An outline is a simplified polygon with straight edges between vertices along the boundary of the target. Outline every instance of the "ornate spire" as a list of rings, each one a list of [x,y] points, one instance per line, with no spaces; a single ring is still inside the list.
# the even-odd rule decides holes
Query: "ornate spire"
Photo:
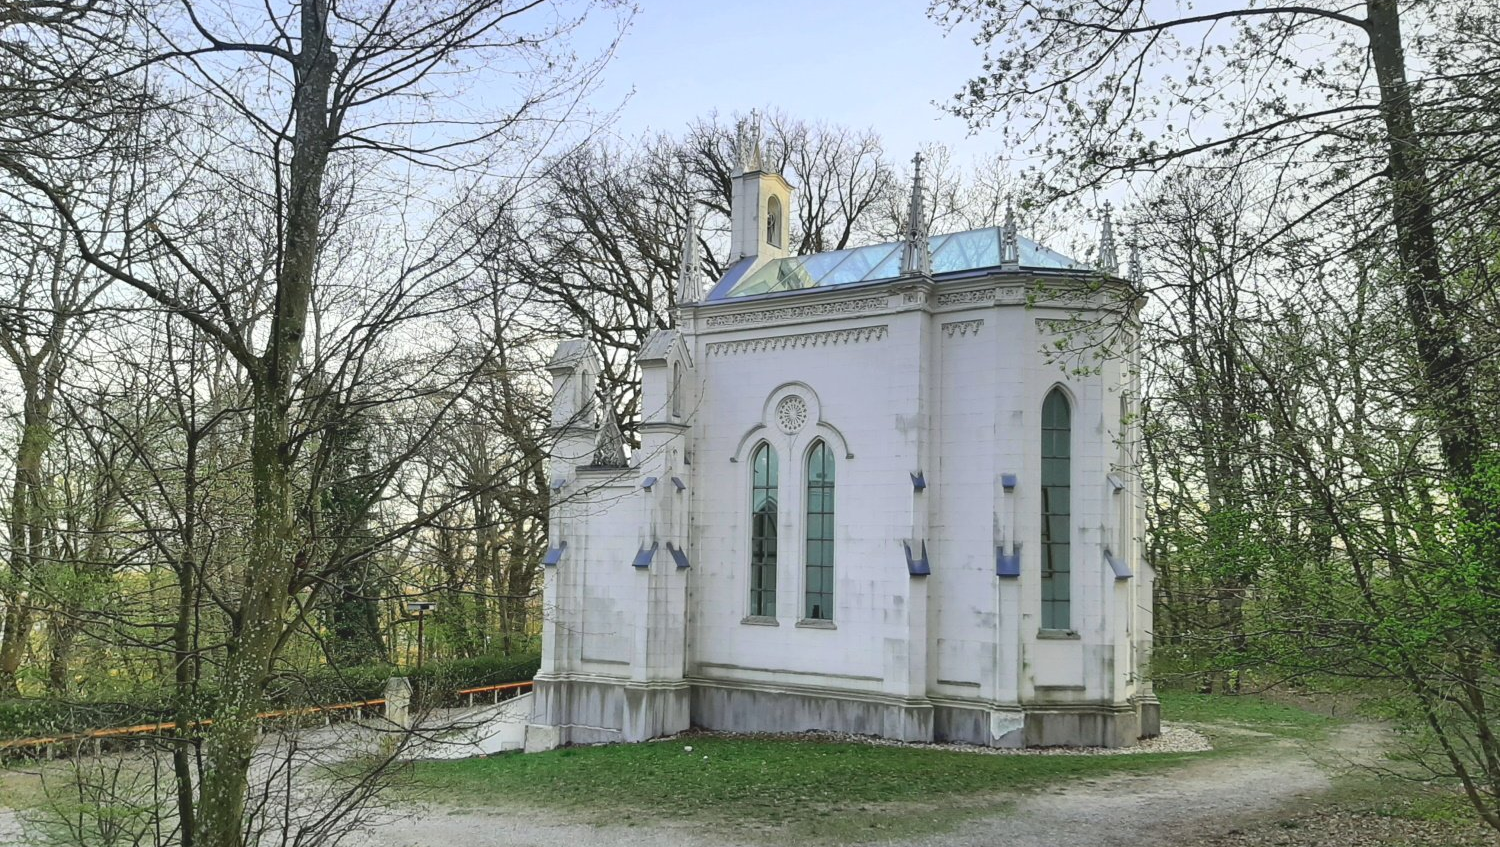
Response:
[[[601,398],[601,415],[603,420],[598,432],[592,466],[612,468],[624,468],[629,465],[625,453],[624,437],[616,418],[612,402],[606,396]]]
[[[699,227],[698,206],[697,202],[691,202],[688,209],[687,222],[680,255],[676,296],[676,304],[681,305],[696,303],[702,295],[703,285],[702,264],[699,249],[698,231]]]
[[[761,131],[761,119],[758,111],[752,109],[748,119],[741,119],[737,122],[735,152],[736,158],[735,175],[762,170]]]
[[[1129,253],[1126,278],[1135,283],[1140,283],[1143,278],[1143,272],[1141,264],[1139,237],[1139,227],[1132,228],[1129,244]]]
[[[909,203],[908,218],[901,260],[901,272],[902,276],[915,274],[930,275],[932,269],[923,199],[924,189],[921,167],[923,158],[919,151],[913,158],[914,172]]]
[[[1001,259],[1001,267],[1015,268],[1019,267],[1019,251],[1018,234],[1013,205],[1009,197],[1007,199],[1005,216],[1002,228]]]
[[[1101,233],[1098,258],[1098,270],[1111,275],[1118,274],[1119,266],[1115,243],[1112,216],[1112,204],[1106,200],[1103,206]]]

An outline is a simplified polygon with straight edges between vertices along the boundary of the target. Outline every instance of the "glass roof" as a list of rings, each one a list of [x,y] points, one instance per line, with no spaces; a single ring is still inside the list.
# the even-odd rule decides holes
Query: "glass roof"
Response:
[[[731,298],[820,287],[828,287],[900,277],[901,243],[887,243],[803,256],[773,260],[737,282],[721,298]],[[992,227],[970,231],[933,236],[928,239],[934,276],[1000,266],[1001,228]],[[1024,237],[1018,237],[1020,266],[1027,269],[1087,270],[1082,264]]]

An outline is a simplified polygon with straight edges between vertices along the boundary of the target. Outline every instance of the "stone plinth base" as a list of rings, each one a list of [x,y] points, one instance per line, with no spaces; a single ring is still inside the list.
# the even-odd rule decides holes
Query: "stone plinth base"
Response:
[[[732,732],[796,733],[813,730],[877,736],[907,741],[930,741],[933,737],[933,706],[925,699],[907,700],[853,692],[791,691],[781,688],[761,688],[745,684],[699,680],[692,681],[692,725],[707,729]]]
[[[991,708],[975,704],[946,702],[935,708],[934,741],[1007,748],[1023,747],[1025,714],[1019,707]]]
[[[1069,704],[1027,709],[1025,716],[1024,747],[1074,746],[1120,747],[1134,744],[1141,736],[1139,718],[1133,706],[1116,706],[1097,704]]]
[[[1141,738],[1149,738],[1158,736],[1161,732],[1161,709],[1160,704],[1154,695],[1145,695],[1135,701],[1139,717],[1139,734]]]
[[[525,753],[545,752],[560,747],[562,734],[560,727],[540,724],[528,724],[525,728],[523,747]]]
[[[601,678],[538,677],[534,685],[533,724],[555,727],[559,732],[555,745],[642,741],[682,731],[689,727],[689,691],[686,682],[639,682]]]
[[[699,679],[645,683],[605,677],[539,677],[535,680],[532,725],[527,727],[526,750],[531,751],[572,744],[643,741],[680,732],[692,726],[717,731],[751,733],[839,732],[917,742],[949,742],[1001,747],[1091,746],[1122,747],[1160,732],[1160,708],[1154,697],[1142,697],[1129,704],[1065,703],[1014,705],[895,697],[874,693],[764,685],[737,681]]]

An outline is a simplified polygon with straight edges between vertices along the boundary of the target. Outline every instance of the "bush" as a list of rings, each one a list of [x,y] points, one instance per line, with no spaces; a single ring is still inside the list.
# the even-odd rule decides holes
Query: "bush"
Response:
[[[291,707],[377,699],[383,697],[387,679],[397,676],[406,676],[418,697],[437,696],[440,701],[456,690],[530,680],[540,668],[540,655],[535,653],[518,656],[488,656],[427,664],[420,670],[408,669],[404,670],[385,664],[323,669],[316,672],[285,676],[273,684],[271,698],[277,705]]]
[[[166,698],[159,696],[145,696],[134,702],[80,702],[38,698],[0,700],[0,739],[61,736],[104,727],[130,726],[172,720],[173,711]]]
[[[451,697],[453,691],[531,680],[540,669],[540,653],[509,657],[497,656],[453,661],[425,666],[421,671],[407,674],[419,699],[435,705]]]
[[[434,706],[453,701],[452,692],[462,689],[530,680],[540,668],[540,655],[535,653],[519,656],[492,656],[428,664],[419,671],[404,671],[390,665],[365,665],[346,668],[326,668],[310,673],[287,673],[273,679],[268,695],[271,708],[294,708],[383,698],[386,681],[391,677],[406,675],[420,701]],[[176,718],[168,691],[150,691],[128,701],[71,701],[43,698],[0,699],[0,739],[62,736],[97,729],[171,721]],[[212,693],[205,693],[205,703],[199,714],[212,712]]]

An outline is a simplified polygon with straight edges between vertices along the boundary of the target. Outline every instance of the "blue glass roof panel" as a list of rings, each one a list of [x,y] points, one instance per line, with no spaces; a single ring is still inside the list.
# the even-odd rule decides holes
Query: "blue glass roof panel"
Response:
[[[822,280],[848,257],[848,251],[833,251],[802,257],[801,269],[812,278]]]
[[[933,273],[967,270],[1000,265],[1000,239],[998,230],[991,228],[952,234],[941,244],[933,248],[932,257]]]
[[[896,250],[897,245],[889,244],[879,244],[839,252],[845,256],[825,279],[824,284],[837,285],[863,281],[870,278],[871,271],[877,267]]]
[[[901,245],[897,242],[774,260],[731,284],[726,293],[719,294],[717,289],[710,299],[725,299],[818,287],[829,287],[897,278],[900,274]],[[997,226],[970,231],[932,236],[928,241],[935,275],[991,268],[1000,266],[1001,230]],[[1022,268],[1052,270],[1088,270],[1081,263],[1024,237],[1018,237],[1019,263]]]
[[[1022,237],[1018,239],[1020,266],[1030,268],[1074,270],[1088,270],[1086,266],[1061,253],[1057,252],[1029,239]]]

